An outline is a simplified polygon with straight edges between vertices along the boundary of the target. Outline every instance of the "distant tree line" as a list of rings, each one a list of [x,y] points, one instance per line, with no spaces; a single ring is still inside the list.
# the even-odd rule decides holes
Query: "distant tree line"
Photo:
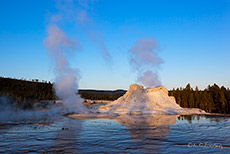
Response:
[[[58,99],[53,88],[53,84],[49,82],[44,81],[40,82],[36,79],[31,81],[29,81],[21,79],[16,79],[0,77],[0,97],[5,97],[8,99],[7,102],[10,102],[11,105],[15,106],[15,108],[20,108],[27,109],[32,108],[34,104],[41,101],[42,100],[53,100]],[[115,100],[121,96],[127,91],[123,90],[117,90],[113,91],[101,90],[79,90],[78,92],[81,96],[81,97],[85,99],[100,100]],[[0,102],[2,101],[7,99],[1,99]]]
[[[32,107],[35,102],[42,100],[54,100],[55,98],[55,94],[52,87],[53,85],[49,82],[39,82],[36,80],[32,81],[28,81],[16,79],[6,78],[0,77],[0,96],[2,97],[6,96],[8,100],[9,98],[9,102],[14,102],[14,106],[25,109],[30,108]]]
[[[19,100],[17,101],[22,102],[25,100],[51,100],[58,99],[53,89],[53,85],[49,82],[38,82],[38,80],[27,81],[25,80],[6,78],[0,77],[0,96],[6,96],[15,100]],[[112,91],[106,90],[79,90],[78,92],[81,96],[81,97],[85,99],[100,100],[115,100],[121,96],[127,91],[123,90],[116,90]]]
[[[212,86],[209,85],[206,89],[202,90],[199,90],[197,86],[194,91],[191,87],[189,83],[185,88],[180,88],[174,89],[171,91],[169,91],[169,95],[175,97],[177,104],[178,104],[182,107],[189,108],[199,108],[205,110],[206,112],[219,113],[230,113],[230,90],[225,88],[224,86],[220,87],[219,86],[215,84]]]
[[[112,91],[104,90],[79,90],[79,92],[78,92],[81,96],[81,97],[85,99],[98,100],[115,100],[124,95],[127,92],[124,90],[116,90]]]
[[[203,90],[199,90],[197,86],[194,91],[191,87],[189,83],[185,88],[179,88],[169,91],[169,95],[175,97],[176,101],[181,107],[190,108],[201,108],[207,112],[220,113],[230,113],[230,90],[225,88],[224,86],[220,87],[215,84],[213,86],[209,86]],[[31,81],[7,78],[0,77],[0,96],[6,96],[10,101],[16,103],[13,105],[25,108],[32,108],[33,104],[42,100],[53,100],[58,99],[53,89],[53,84],[49,82],[38,82],[37,80]],[[82,98],[86,99],[97,100],[115,100],[125,94],[126,90],[117,90],[113,91],[103,90],[79,90],[78,92]]]

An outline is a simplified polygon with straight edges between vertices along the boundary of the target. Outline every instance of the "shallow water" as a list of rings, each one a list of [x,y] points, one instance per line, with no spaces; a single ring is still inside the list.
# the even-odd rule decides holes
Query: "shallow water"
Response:
[[[113,118],[73,119],[62,117],[57,120],[53,120],[45,119],[37,121],[19,121],[0,123],[0,153],[58,153],[56,152],[65,153],[148,153],[230,153],[230,119],[225,117],[203,116],[199,116],[195,115],[191,116],[167,116],[160,115],[151,117],[127,116]]]

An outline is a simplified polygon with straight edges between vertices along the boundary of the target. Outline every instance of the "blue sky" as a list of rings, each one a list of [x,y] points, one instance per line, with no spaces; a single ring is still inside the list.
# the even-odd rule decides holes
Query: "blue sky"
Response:
[[[170,89],[178,87],[184,87],[187,83],[191,83],[194,88],[197,84],[200,88],[205,88],[209,84],[216,83],[230,88],[230,73],[229,69],[230,63],[230,0],[198,0],[178,1],[162,0],[164,1],[132,0],[99,0],[88,4],[85,9],[89,17],[93,22],[90,28],[103,34],[104,36],[104,43],[112,57],[111,59],[105,60],[99,48],[87,40],[86,29],[80,25],[69,22],[64,22],[60,24],[63,30],[69,36],[78,39],[83,48],[81,52],[76,52],[75,56],[70,57],[70,65],[80,70],[81,78],[79,82],[79,88],[106,89],[128,89],[129,85],[136,81],[137,74],[131,67],[129,63],[129,55],[128,51],[134,44],[137,39],[147,37],[154,37],[160,46],[159,56],[163,59],[164,63],[160,66],[159,73],[163,86]],[[0,76],[31,79],[37,78],[41,80],[45,80],[54,81],[53,69],[46,52],[43,41],[47,36],[46,28],[49,23],[49,15],[58,12],[54,0],[39,0],[35,1],[27,0],[0,0]]]

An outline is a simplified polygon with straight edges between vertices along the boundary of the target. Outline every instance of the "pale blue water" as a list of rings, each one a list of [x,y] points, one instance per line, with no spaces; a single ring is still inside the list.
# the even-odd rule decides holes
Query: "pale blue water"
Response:
[[[230,119],[222,117],[198,116],[173,116],[141,117],[134,116],[136,117],[127,117],[108,119],[72,119],[65,117],[55,120],[23,121],[0,123],[0,153],[72,153],[198,153],[230,153]],[[216,145],[220,147],[212,147],[204,146],[207,143],[209,146]]]

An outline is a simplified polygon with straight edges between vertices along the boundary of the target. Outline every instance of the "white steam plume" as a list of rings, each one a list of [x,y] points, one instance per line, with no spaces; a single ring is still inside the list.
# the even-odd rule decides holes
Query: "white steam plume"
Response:
[[[75,24],[77,29],[81,29],[81,32],[88,36],[88,41],[89,41],[97,47],[101,53],[103,57],[107,62],[111,62],[112,58],[106,46],[103,33],[94,21],[89,15],[89,13],[93,8],[94,4],[97,0],[56,0],[56,7],[58,10],[58,12],[50,17],[50,22],[55,24],[58,22],[63,24],[63,22],[69,23],[73,25]]]
[[[77,19],[77,23],[81,24],[86,30],[86,31],[88,34],[89,40],[97,46],[101,52],[103,57],[107,62],[111,62],[112,60],[112,58],[109,51],[108,50],[105,44],[104,36],[101,30],[100,32],[98,27],[97,29],[95,23],[93,20],[93,19],[88,16],[88,11],[90,7],[89,7],[90,5],[88,4],[91,4],[96,1],[94,0],[78,0],[79,4],[82,8],[82,9],[78,14]]]
[[[70,39],[61,29],[59,25],[67,25],[71,24],[72,25],[76,24],[77,28],[81,28],[77,26],[86,24],[90,25],[91,21],[88,17],[88,11],[91,5],[95,1],[91,0],[56,0],[56,4],[57,12],[51,15],[49,19],[49,24],[47,27],[47,31],[48,35],[44,42],[44,46],[46,47],[48,54],[50,58],[55,64],[55,81],[54,88],[56,93],[59,98],[63,100],[64,105],[68,107],[70,111],[75,111],[79,112],[83,110],[82,100],[79,95],[76,95],[78,88],[79,72],[76,68],[71,68],[69,64],[69,57],[73,55],[75,51],[81,50],[81,46],[76,39]],[[109,54],[104,44],[104,40],[99,38],[99,41],[92,42],[97,44],[100,49],[105,56],[103,57],[108,57]],[[85,29],[81,29],[82,31]]]
[[[55,83],[54,85],[55,91],[58,97],[63,100],[64,105],[68,107],[69,111],[75,111],[80,112],[83,108],[82,104],[82,100],[79,95],[76,95],[76,94],[78,90],[78,78],[79,74],[77,69],[72,68],[69,66],[68,57],[69,56],[75,51],[81,50],[81,46],[80,45],[76,39],[71,39],[66,36],[57,25],[52,25],[47,27],[48,36],[44,41],[44,45],[46,48],[49,56],[52,61],[54,61],[55,65]]]
[[[104,37],[102,33],[98,32],[97,34],[95,31],[91,31],[90,34],[90,41],[91,41],[96,44],[101,51],[104,59],[107,61],[111,61],[112,58],[108,50],[105,45],[104,41]]]
[[[148,87],[159,86],[161,85],[161,83],[158,76],[158,71],[160,64],[164,63],[163,62],[161,58],[159,57],[157,52],[155,51],[159,50],[159,47],[156,41],[152,38],[145,38],[143,39],[139,39],[135,42],[134,46],[129,50],[130,54],[131,52],[130,63],[134,70],[136,70],[138,74],[137,81],[142,83],[143,84]]]
[[[0,96],[0,124],[5,122],[12,121],[30,120],[40,120],[50,118],[48,119],[57,118],[60,116],[57,114],[56,113],[58,112],[58,108],[55,107],[57,106],[52,106],[52,109],[47,110],[49,111],[35,110],[28,110],[30,109],[23,110],[22,106],[16,104],[18,103],[17,102],[11,99],[10,99],[6,96]],[[22,105],[27,102],[21,102],[22,104],[20,105]]]

